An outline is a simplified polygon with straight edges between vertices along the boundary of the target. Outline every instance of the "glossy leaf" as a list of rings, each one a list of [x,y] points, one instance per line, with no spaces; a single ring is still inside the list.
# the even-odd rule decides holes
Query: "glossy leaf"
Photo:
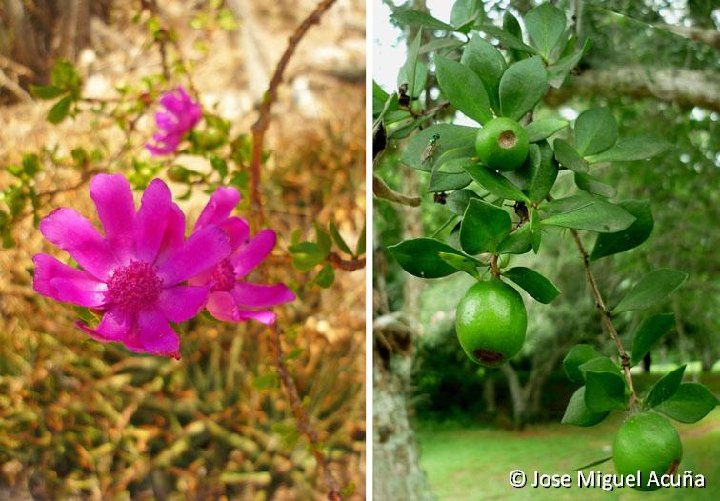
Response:
[[[54,104],[47,114],[47,121],[53,124],[58,124],[65,120],[65,119],[69,114],[71,105],[73,101],[72,96],[65,96]]]
[[[437,124],[426,128],[413,136],[401,156],[400,160],[411,168],[431,172],[434,163],[449,150],[464,149],[466,156],[470,157],[475,155],[474,141],[477,134],[477,128],[445,124]],[[432,138],[436,133],[439,137],[435,144],[435,151],[430,161],[423,162],[422,157]]]
[[[330,234],[333,240],[338,247],[344,252],[348,254],[352,255],[352,252],[349,246],[345,241],[340,234],[336,224],[332,219],[329,225]]]
[[[687,423],[693,423],[697,422],[703,418],[715,408],[720,402],[706,387],[701,384],[693,383],[682,383],[674,394],[654,409],[680,422]]]
[[[522,39],[516,36],[504,29],[499,28],[493,25],[483,25],[480,29],[487,34],[498,40],[503,47],[532,53],[537,52],[533,48],[525,44]]]
[[[440,89],[454,107],[472,119],[482,124],[486,123],[493,118],[488,94],[482,81],[472,69],[456,61],[437,55],[435,56],[436,75]]]
[[[621,207],[591,196],[581,197],[575,194],[572,198],[580,203],[576,206],[562,212],[558,212],[544,219],[543,224],[582,230],[601,232],[616,232],[626,229],[635,221],[635,217]],[[546,205],[550,209],[554,209],[564,203],[567,199],[558,199]]]
[[[664,300],[687,280],[688,274],[680,271],[669,269],[659,269],[649,273],[639,280],[637,284],[631,289],[613,310],[613,313],[618,313],[626,311],[640,310],[648,308]]]
[[[489,98],[492,108],[499,112],[499,96],[498,91],[500,79],[507,67],[507,63],[502,53],[492,45],[481,37],[474,35],[466,46],[461,59],[461,63],[471,69],[482,81]]]
[[[452,192],[447,198],[446,205],[450,211],[458,215],[462,216],[467,209],[470,200],[475,199],[479,199],[479,196],[474,191],[465,189]]]
[[[439,256],[439,252],[459,254],[461,257],[463,254],[452,247],[446,244],[436,240],[428,238],[419,238],[401,242],[397,245],[391,246],[388,249],[398,262],[403,269],[412,275],[426,279],[443,277],[454,273],[458,270],[451,266]]]
[[[476,182],[493,194],[501,198],[510,200],[530,202],[529,198],[523,193],[509,180],[497,172],[486,168],[479,164],[475,163],[464,168]]]
[[[666,151],[671,148],[670,143],[657,138],[646,136],[640,136],[620,140],[611,148],[601,153],[587,157],[587,161],[591,164],[603,162],[624,161],[631,161],[647,159],[658,155]]]
[[[580,61],[584,55],[590,48],[590,39],[588,38],[581,49],[573,53],[564,56],[547,68],[548,73],[549,83],[553,88],[558,88],[562,86],[570,72]]]
[[[513,64],[505,71],[500,80],[499,89],[500,106],[502,115],[517,120],[533,109],[536,104],[541,100],[548,88],[547,73],[540,57],[534,56]]]
[[[424,89],[427,78],[427,67],[418,57],[420,47],[422,39],[422,30],[418,30],[415,37],[408,46],[408,53],[406,62],[399,70],[397,82],[398,88],[407,83],[408,88],[407,92],[410,97],[418,97]]]
[[[524,16],[525,25],[532,43],[545,60],[549,60],[551,52],[558,44],[565,31],[566,23],[566,18],[564,12],[548,3],[545,3],[527,12]]]
[[[458,27],[464,26],[474,21],[482,10],[480,3],[476,0],[456,0],[453,4],[450,16],[450,22],[453,26]]]
[[[645,406],[648,408],[653,408],[670,398],[679,388],[686,368],[686,364],[670,372],[665,375],[652,386],[645,400]]]
[[[616,409],[622,409],[626,407],[625,382],[622,376],[613,372],[599,372],[589,371],[585,373],[586,381],[585,403],[589,411],[595,413],[600,413]]]
[[[550,117],[531,122],[530,124],[525,127],[526,131],[527,132],[531,143],[540,141],[546,139],[555,133],[563,129],[569,125],[568,121],[556,118]]]
[[[455,31],[454,27],[435,18],[428,13],[420,10],[403,9],[401,10],[396,10],[390,17],[399,24],[405,25],[420,26],[434,30]]]
[[[633,336],[631,362],[632,366],[638,364],[650,350],[654,344],[674,326],[675,320],[673,313],[664,313],[651,316],[644,319]]]
[[[615,233],[606,233],[598,235],[597,239],[590,255],[590,260],[596,260],[606,256],[626,251],[637,247],[646,241],[652,232],[654,226],[654,222],[649,202],[647,201],[637,201],[631,200],[618,203],[618,204],[637,219],[626,229]]]
[[[532,248],[532,238],[529,224],[525,224],[518,229],[510,233],[499,245],[497,249],[499,253],[518,254],[523,254],[530,251]]]
[[[592,358],[592,359],[579,366],[580,371],[585,379],[588,372],[611,372],[621,376],[622,370],[613,360],[606,356]]]
[[[553,155],[553,151],[547,143],[543,142],[530,149],[528,160],[519,171],[522,175],[524,173],[529,182],[526,191],[531,201],[535,203],[539,202],[545,199],[550,192],[558,175],[558,167]]]
[[[464,215],[460,231],[460,242],[464,251],[472,255],[484,252],[495,252],[498,246],[511,231],[511,219],[509,214],[504,210],[481,200],[474,199],[470,202]]]
[[[616,143],[618,136],[618,125],[611,111],[607,108],[597,108],[583,111],[575,121],[574,131],[575,143],[575,147],[582,156],[590,155],[602,152],[610,148]]]
[[[604,183],[586,173],[576,171],[574,174],[575,185],[580,189],[588,192],[589,193],[599,195],[607,198],[614,197],[616,193],[616,191],[614,187]]]
[[[503,272],[504,276],[519,286],[537,301],[544,304],[548,304],[554,300],[560,293],[556,286],[548,279],[541,274],[529,268],[523,267],[515,267]]]
[[[585,382],[583,374],[578,367],[595,358],[602,357],[604,356],[592,346],[587,344],[579,344],[574,346],[568,353],[563,360],[563,367],[569,379],[576,383],[584,383]]]
[[[605,419],[610,411],[595,413],[589,410],[585,402],[586,387],[584,386],[575,391],[571,397],[562,419],[562,424],[568,424],[583,427],[588,427],[596,425]]]
[[[541,242],[541,229],[540,218],[537,210],[533,208],[530,212],[530,227],[532,248],[533,252],[537,254],[539,250]]]
[[[437,192],[457,190],[464,188],[472,182],[472,177],[466,172],[465,167],[472,164],[476,163],[475,159],[465,157],[463,158],[455,158],[444,161],[440,159],[433,170],[430,179],[428,187],[428,192]],[[450,151],[446,155],[454,152]]]
[[[583,173],[587,172],[589,168],[588,162],[564,139],[558,138],[553,142],[555,158],[562,166],[573,171]]]
[[[448,264],[459,271],[463,271],[474,277],[478,278],[477,268],[481,263],[477,260],[469,256],[460,255],[453,253],[439,252],[439,257]]]

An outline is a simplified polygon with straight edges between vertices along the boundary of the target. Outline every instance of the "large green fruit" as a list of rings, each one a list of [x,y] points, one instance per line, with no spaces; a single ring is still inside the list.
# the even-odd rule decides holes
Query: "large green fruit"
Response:
[[[682,458],[682,446],[679,435],[668,419],[661,415],[653,412],[645,412],[633,416],[622,424],[616,435],[613,446],[613,456],[616,472],[623,475],[634,474],[640,470],[642,485],[636,488],[640,490],[655,490],[659,488],[657,484],[647,485],[652,471],[656,473],[658,479],[665,474],[675,474]]]
[[[502,171],[511,171],[521,166],[527,157],[529,145],[529,138],[525,129],[516,121],[506,117],[499,117],[489,121],[478,132],[476,138],[476,152],[481,161],[490,168]]]
[[[456,313],[456,332],[462,348],[472,360],[486,367],[497,367],[519,352],[524,343],[527,326],[527,314],[522,297],[515,289],[497,279],[484,282],[478,282],[469,289],[458,305]]]

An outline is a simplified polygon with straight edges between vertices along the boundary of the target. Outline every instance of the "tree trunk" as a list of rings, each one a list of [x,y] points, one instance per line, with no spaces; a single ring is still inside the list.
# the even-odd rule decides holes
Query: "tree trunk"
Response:
[[[483,384],[483,396],[487,413],[493,415],[497,412],[497,406],[495,386],[495,377],[485,377]]]

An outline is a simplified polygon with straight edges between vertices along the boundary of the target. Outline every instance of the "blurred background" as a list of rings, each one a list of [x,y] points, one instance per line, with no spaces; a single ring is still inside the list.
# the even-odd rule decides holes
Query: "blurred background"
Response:
[[[272,73],[292,31],[314,9],[315,1],[206,0],[202,1],[0,1],[0,226],[4,248],[0,250],[0,499],[325,499],[327,492],[306,439],[300,435],[275,370],[267,329],[259,324],[222,324],[203,314],[180,328],[183,358],[178,361],[130,353],[121,346],[97,343],[73,326],[77,317],[89,314],[33,293],[31,255],[44,250],[66,261],[68,256],[43,240],[35,224],[55,207],[70,206],[97,222],[86,185],[93,171],[123,172],[139,190],[155,176],[166,180],[192,226],[214,186],[230,183],[242,190],[244,199],[236,213],[252,219],[248,198],[249,132]],[[313,270],[300,272],[292,268],[288,248],[294,240],[314,238],[313,222],[326,227],[333,220],[340,235],[354,246],[365,230],[365,3],[360,0],[339,0],[300,44],[288,67],[265,145],[268,151],[263,173],[264,225],[278,232],[277,249],[262,266],[262,280],[285,282],[297,292],[297,301],[277,309],[290,370],[332,471],[347,499],[364,498],[365,424],[365,271],[337,272],[330,288],[319,288]],[[166,159],[152,159],[143,147],[154,130],[155,97],[179,84],[195,91],[209,117],[187,153]],[[30,85],[58,84],[52,70],[60,59],[68,59],[80,76],[82,98],[74,102],[56,126],[45,120],[54,102],[40,101],[30,94]]]
[[[511,469],[564,473],[610,455],[612,438],[623,418],[620,412],[593,428],[577,428],[559,424],[575,385],[569,382],[560,363],[572,344],[589,343],[611,356],[616,350],[602,327],[585,280],[583,267],[568,234],[553,231],[543,235],[543,248],[538,256],[514,259],[513,264],[532,266],[555,282],[563,294],[550,305],[541,305],[524,296],[529,318],[528,339],[522,353],[503,369],[483,370],[463,354],[454,332],[455,307],[473,280],[463,273],[439,280],[422,280],[405,274],[385,249],[403,239],[432,235],[447,219],[446,209],[427,194],[428,175],[403,166],[398,160],[405,142],[391,142],[374,171],[398,192],[422,197],[422,208],[403,207],[375,198],[374,225],[374,483],[376,492],[404,492],[407,499],[477,500],[484,499],[576,499],[642,499],[645,493],[529,489],[511,490],[506,479]],[[638,1],[559,1],[551,3],[571,14],[579,12],[580,32],[592,40],[592,48],[563,88],[548,95],[535,116],[555,115],[570,120],[589,107],[609,106],[620,125],[620,137],[643,133],[663,137],[676,148],[649,162],[627,162],[604,167],[597,174],[617,188],[617,199],[649,199],[656,223],[649,241],[635,250],[592,263],[599,285],[609,303],[617,302],[627,287],[653,268],[668,267],[690,272],[689,282],[658,310],[675,312],[676,327],[652,353],[648,371],[640,368],[634,377],[640,391],[646,390],[667,371],[688,362],[687,378],[704,383],[720,396],[720,257],[719,200],[720,164],[720,4],[713,0],[644,0]],[[407,34],[391,22],[390,13],[399,7],[426,10],[439,20],[448,22],[453,2],[429,0],[374,0],[373,78],[387,93],[397,91],[397,75],[406,58]],[[720,410],[716,410],[695,425],[677,424],[686,450],[681,468],[706,475],[706,489],[664,491],[652,494],[653,499],[715,499],[720,493],[720,471],[717,460],[720,445]],[[500,24],[506,11],[521,15],[541,2],[523,0],[483,1],[484,23]],[[620,316],[616,323],[627,348],[636,324]],[[403,479],[383,473],[401,457]],[[443,32],[424,31],[428,39],[445,36]],[[612,462],[595,468],[612,472]]]

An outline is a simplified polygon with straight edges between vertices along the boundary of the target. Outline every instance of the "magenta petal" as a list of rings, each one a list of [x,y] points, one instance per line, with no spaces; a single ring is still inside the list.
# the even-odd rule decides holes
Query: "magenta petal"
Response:
[[[198,287],[176,286],[162,291],[158,300],[157,306],[161,313],[170,321],[178,323],[187,321],[198,313],[208,298],[209,291],[209,287]]]
[[[276,233],[272,230],[267,229],[258,232],[254,238],[244,246],[240,248],[230,257],[230,261],[234,267],[234,271],[238,277],[242,277],[246,275],[262,262],[272,250],[276,242]]]
[[[107,286],[85,271],[75,269],[62,263],[48,254],[38,254],[33,257],[35,267],[33,281],[33,288],[39,293],[57,300],[91,308],[101,307],[105,301],[105,293]]]
[[[94,331],[101,336],[104,340],[113,341],[123,341],[131,334],[133,327],[133,319],[131,315],[118,309],[108,310],[104,315],[103,318]]]
[[[166,226],[172,207],[171,193],[167,185],[161,179],[154,179],[148,186],[143,195],[140,208],[135,219],[135,228],[136,256],[139,260],[151,263],[155,261],[163,241]]]
[[[271,311],[248,311],[242,310],[237,313],[237,321],[255,320],[266,325],[271,325],[275,323],[277,317],[275,313]]]
[[[227,234],[230,240],[231,249],[236,249],[247,242],[250,234],[250,230],[248,222],[246,220],[239,217],[230,217],[220,224],[220,226]]]
[[[137,334],[144,347],[147,352],[154,354],[178,357],[180,344],[179,337],[171,327],[166,319],[157,310],[146,310],[138,313],[137,320]]]
[[[109,242],[103,238],[88,220],[74,210],[62,208],[53,211],[40,222],[40,230],[48,240],[67,252],[87,271],[97,278],[103,280],[107,279],[111,270],[117,266],[118,262],[113,249]]]
[[[133,224],[135,212],[131,188],[125,177],[120,174],[97,174],[90,182],[90,195],[94,202],[107,239],[115,248],[117,254],[129,255],[133,248]]]
[[[234,301],[229,292],[223,291],[218,291],[210,293],[207,305],[208,312],[214,317],[219,320],[232,322],[236,321],[235,314],[236,309]]]
[[[241,197],[239,192],[235,188],[225,187],[220,187],[212,194],[210,199],[200,215],[195,225],[195,229],[200,229],[210,224],[218,224],[224,221],[230,214],[239,202]]]
[[[177,284],[215,266],[229,255],[231,250],[228,237],[223,230],[215,226],[211,226],[198,231],[194,232],[185,243],[182,248],[165,260],[159,267],[159,275],[163,280],[166,287]]]
[[[294,294],[285,284],[267,285],[239,282],[230,292],[235,302],[239,307],[264,308],[292,301],[296,298]]]

